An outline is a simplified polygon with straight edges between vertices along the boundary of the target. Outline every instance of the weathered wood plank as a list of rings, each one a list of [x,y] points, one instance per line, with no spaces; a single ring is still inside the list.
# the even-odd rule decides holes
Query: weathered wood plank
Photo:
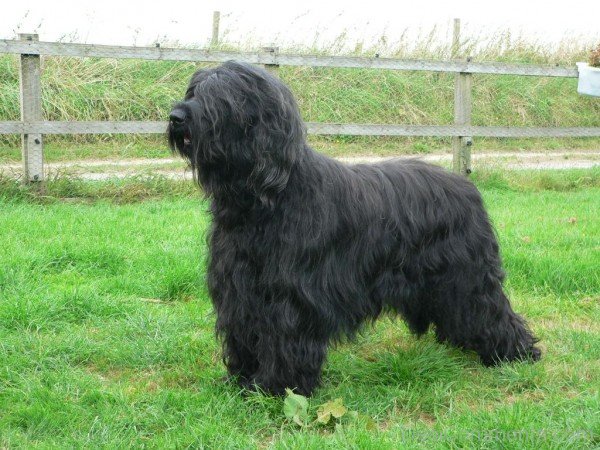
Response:
[[[321,135],[389,136],[421,136],[442,137],[463,136],[486,137],[520,137],[524,138],[539,137],[600,137],[600,127],[504,127],[482,126],[440,125],[405,125],[324,123],[306,122],[308,134]],[[37,133],[42,134],[161,134],[166,132],[168,122],[158,121],[94,121],[72,122],[49,121],[25,122],[5,121],[0,123],[0,134]]]
[[[0,40],[0,53],[9,53],[32,54],[53,56],[122,58],[209,62],[223,62],[229,60],[235,60],[264,65],[357,68],[370,68],[379,69],[489,74],[560,77],[568,77],[577,78],[578,72],[576,68],[541,65],[496,63],[465,61],[410,60],[404,59],[369,57],[332,56],[288,54],[261,52],[228,52],[203,49],[167,48],[159,47],[135,47],[48,42],[24,42],[12,40]]]

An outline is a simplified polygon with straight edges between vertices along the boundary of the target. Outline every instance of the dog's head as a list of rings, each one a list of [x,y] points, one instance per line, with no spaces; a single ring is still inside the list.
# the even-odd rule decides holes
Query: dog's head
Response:
[[[291,169],[304,147],[304,127],[296,102],[288,88],[278,79],[264,70],[247,64],[230,61],[216,68],[199,70],[193,75],[183,101],[175,105],[169,116],[168,136],[170,147],[189,161],[199,182],[209,195],[220,189],[233,193],[244,189],[263,199],[281,191],[286,186]]]

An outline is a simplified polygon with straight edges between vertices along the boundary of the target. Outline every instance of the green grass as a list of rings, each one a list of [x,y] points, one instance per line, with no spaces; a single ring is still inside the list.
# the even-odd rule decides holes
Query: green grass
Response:
[[[519,363],[491,369],[480,366],[474,356],[436,343],[430,335],[416,341],[400,321],[384,318],[355,341],[331,351],[324,373],[324,385],[310,402],[309,411],[314,418],[318,405],[340,397],[346,406],[374,419],[375,429],[356,423],[301,428],[285,419],[282,400],[255,394],[246,397],[220,379],[225,373],[213,332],[214,318],[203,280],[206,230],[209,224],[206,205],[190,183],[132,180],[98,183],[54,179],[41,191],[0,180],[0,295],[0,448],[333,448],[525,448],[580,449],[600,446],[600,399],[597,392],[600,375],[600,221],[600,175],[597,170],[535,173],[479,173],[475,181],[482,191],[498,232],[508,277],[507,289],[516,309],[527,317],[545,352],[538,364]]]

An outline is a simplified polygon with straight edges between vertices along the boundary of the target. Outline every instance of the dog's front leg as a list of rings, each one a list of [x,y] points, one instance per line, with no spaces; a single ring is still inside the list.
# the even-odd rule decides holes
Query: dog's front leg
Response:
[[[228,330],[224,331],[223,346],[223,359],[224,363],[227,368],[229,376],[236,378],[236,381],[243,387],[250,387],[252,383],[252,377],[258,368],[257,356],[254,348],[255,344],[250,336],[238,333],[232,326]]]
[[[321,342],[301,334],[294,336],[280,336],[273,334],[266,339],[259,350],[259,368],[253,378],[253,382],[261,389],[273,395],[283,395],[287,387],[299,394],[309,396],[313,393],[314,389],[319,386],[321,378],[321,369],[325,359],[327,346],[325,342]]]
[[[292,389],[297,393],[309,396],[320,383],[322,367],[326,357],[328,338],[327,334],[316,326],[318,322],[311,319],[310,315],[305,311],[300,311],[297,304],[289,300],[278,299],[277,303],[265,305],[261,319],[253,324],[248,324],[257,335],[257,341],[256,350],[258,362],[258,368],[252,378],[253,383],[261,389],[273,395],[284,395],[286,387]]]
[[[253,294],[252,284],[254,277],[249,265],[234,259],[213,256],[208,273],[208,285],[217,318],[216,323],[216,331],[222,342],[223,356],[223,361],[228,371],[229,376],[236,378],[240,385],[246,387],[251,385],[252,376],[258,369],[257,351],[258,337],[254,326],[259,316],[257,312],[262,300]]]

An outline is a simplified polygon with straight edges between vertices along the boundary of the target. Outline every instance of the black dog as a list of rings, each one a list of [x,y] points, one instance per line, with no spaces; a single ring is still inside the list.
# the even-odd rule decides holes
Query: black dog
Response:
[[[211,199],[212,221],[208,285],[217,316],[216,330],[223,340],[225,365],[243,386],[257,386],[270,393],[281,394],[287,386],[309,396],[318,385],[329,342],[353,336],[365,321],[372,321],[385,311],[399,312],[414,333],[421,336],[433,324],[437,340],[477,352],[485,365],[520,359],[539,359],[540,353],[523,319],[513,311],[502,289],[503,274],[497,241],[478,190],[466,179],[418,161],[393,161],[371,165],[343,165],[308,148],[304,128],[296,102],[288,88],[268,72],[246,64],[229,62],[219,67],[194,73],[183,102],[177,104],[170,115],[169,142],[190,163],[198,182]]]

